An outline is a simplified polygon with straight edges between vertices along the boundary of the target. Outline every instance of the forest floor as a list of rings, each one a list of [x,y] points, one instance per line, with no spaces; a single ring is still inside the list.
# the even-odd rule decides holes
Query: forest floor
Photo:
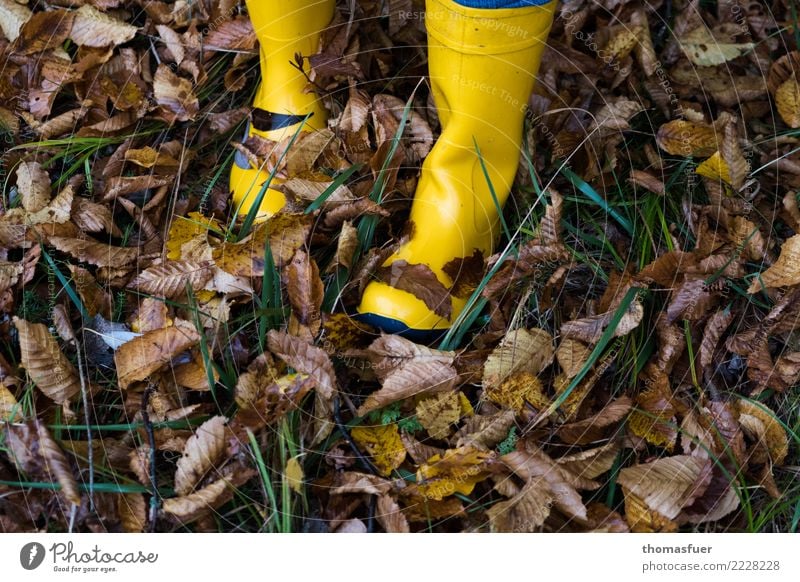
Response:
[[[329,129],[298,135],[289,149],[240,142],[258,80],[257,41],[243,4],[234,0],[154,1],[90,0],[0,1],[0,183],[0,531],[324,531],[420,531],[796,532],[800,518],[800,334],[800,206],[800,31],[795,0],[569,0],[560,4],[529,106],[518,172],[495,255],[465,262],[456,286],[437,290],[427,267],[410,265],[399,284],[419,296],[462,294],[471,306],[448,333],[429,346],[381,333],[351,318],[363,289],[401,240],[422,162],[440,131],[428,84],[425,22],[417,0],[342,1],[319,54],[309,55],[313,81],[330,111]],[[275,171],[290,204],[267,222],[234,218],[227,178],[237,151]]]

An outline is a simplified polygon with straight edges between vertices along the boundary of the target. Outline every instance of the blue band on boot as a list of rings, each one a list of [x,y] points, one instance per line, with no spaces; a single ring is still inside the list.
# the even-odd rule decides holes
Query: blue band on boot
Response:
[[[471,8],[497,9],[502,8],[516,8],[541,5],[546,4],[553,0],[454,0],[456,4]]]

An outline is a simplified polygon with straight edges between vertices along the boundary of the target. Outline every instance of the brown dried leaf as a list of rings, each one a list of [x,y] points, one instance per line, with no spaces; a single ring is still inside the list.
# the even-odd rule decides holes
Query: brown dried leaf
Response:
[[[527,372],[533,375],[537,375],[552,362],[554,354],[553,339],[549,333],[543,329],[534,328],[530,329],[518,329],[509,332],[487,358],[484,368],[483,379],[484,386],[497,387],[506,379],[518,372]]]
[[[91,5],[84,4],[74,12],[74,21],[70,37],[76,45],[84,47],[93,47],[118,46],[132,39],[135,35],[138,28],[99,11]]]
[[[676,518],[684,507],[691,505],[693,501],[702,495],[711,480],[711,462],[687,455],[676,455],[671,457],[658,459],[650,463],[636,465],[622,469],[617,480],[623,486],[626,499],[630,493],[641,499],[648,508],[671,520]]]
[[[453,437],[456,447],[469,446],[485,449],[491,449],[507,437],[510,429],[514,425],[515,413],[510,409],[505,409],[496,413],[488,415],[476,415],[466,420],[461,428]]]
[[[377,278],[390,286],[407,292],[424,302],[427,307],[442,318],[449,319],[452,312],[452,304],[448,290],[439,280],[430,267],[424,264],[410,264],[403,259],[394,261],[391,265],[380,267],[375,273]]]
[[[45,471],[52,481],[54,476],[56,480],[61,487],[61,490],[69,502],[75,505],[81,505],[81,498],[76,481],[71,468],[63,452],[56,442],[52,437],[44,424],[37,419],[35,423],[39,440],[39,452],[45,462]]]
[[[276,330],[271,330],[268,334],[268,347],[270,351],[296,370],[315,378],[317,391],[326,399],[332,399],[337,390],[336,376],[330,359],[326,352],[320,348],[311,345],[301,339]]]
[[[15,316],[13,320],[19,334],[21,361],[36,386],[49,398],[59,404],[63,404],[80,392],[80,384],[77,372],[56,341],[43,324],[30,323]]]
[[[410,529],[408,521],[406,517],[401,511],[397,502],[389,495],[384,494],[378,497],[376,508],[376,518],[380,524],[387,533],[409,533]]]
[[[141,251],[139,248],[125,247],[117,247],[90,240],[53,236],[47,241],[60,251],[64,252],[81,261],[101,267],[109,267],[120,268],[126,266],[137,258]]]
[[[139,493],[126,493],[117,496],[117,510],[123,530],[127,533],[139,533],[143,532],[147,524],[147,508],[145,499],[143,495]]]
[[[769,460],[776,466],[782,466],[788,454],[789,444],[786,432],[773,411],[763,404],[741,399],[736,404],[739,414],[739,421],[745,431],[748,435],[761,443],[769,453]]]
[[[228,501],[233,495],[233,490],[255,475],[255,471],[248,469],[239,469],[232,476],[222,478],[199,490],[186,496],[176,497],[164,500],[163,505],[164,512],[178,519],[183,523],[194,521]]]
[[[177,462],[177,467],[175,475],[175,490],[178,495],[188,495],[211,469],[215,468],[224,453],[226,444],[225,433],[225,424],[228,420],[223,416],[215,416],[200,425],[194,434],[187,440],[182,456]]]
[[[168,261],[164,263],[152,266],[141,272],[126,287],[152,295],[172,299],[184,295],[188,290],[189,286],[195,291],[202,289],[211,279],[213,272],[211,261],[181,261]]]
[[[614,317],[614,309],[605,313],[565,322],[560,329],[562,337],[576,339],[591,344],[597,343]],[[636,298],[629,306],[613,332],[613,337],[620,337],[626,335],[639,326],[644,314],[644,310],[640,301]]]
[[[545,479],[540,477],[529,480],[517,494],[509,500],[496,503],[486,511],[490,526],[491,532],[522,533],[532,533],[537,531],[550,514],[551,507],[553,503],[553,496]]]
[[[176,75],[167,64],[160,64],[155,73],[153,85],[153,91],[156,102],[171,113],[171,118],[177,121],[193,120],[199,111],[199,102],[197,97],[194,93],[191,81]]]
[[[388,374],[384,380],[381,390],[371,393],[358,410],[358,415],[361,416],[390,404],[416,395],[433,394],[450,390],[454,387],[458,376],[457,372],[451,365],[435,360],[412,360]]]
[[[284,271],[286,279],[288,297],[293,310],[294,314],[302,325],[309,327],[312,335],[316,335],[321,327],[321,307],[324,293],[324,289],[316,262],[302,249],[298,249],[292,261],[286,266]]]
[[[39,162],[27,162],[23,161],[17,168],[17,188],[21,198],[21,202],[26,211],[30,213],[36,212],[42,209],[47,205],[51,198],[50,191],[51,184],[49,176]]]
[[[114,353],[114,358],[118,375],[118,381],[121,388],[126,388],[134,382],[146,379],[153,373],[171,362],[175,357],[197,344],[200,340],[200,335],[193,324],[179,320],[172,326],[148,332],[121,345]]]

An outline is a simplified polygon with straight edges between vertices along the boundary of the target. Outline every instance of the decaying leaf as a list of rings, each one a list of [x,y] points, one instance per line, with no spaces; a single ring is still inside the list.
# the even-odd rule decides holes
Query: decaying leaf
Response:
[[[386,425],[364,426],[354,427],[351,432],[352,437],[362,450],[371,456],[376,467],[382,475],[387,476],[402,464],[406,456],[406,451],[403,445],[397,425],[393,423]]]
[[[765,288],[789,286],[800,284],[800,233],[787,239],[782,245],[780,255],[774,264],[754,278],[747,293],[756,293]]]
[[[460,420],[461,412],[458,394],[454,392],[446,392],[420,399],[416,407],[417,418],[433,439],[442,439],[449,435],[451,426]]]

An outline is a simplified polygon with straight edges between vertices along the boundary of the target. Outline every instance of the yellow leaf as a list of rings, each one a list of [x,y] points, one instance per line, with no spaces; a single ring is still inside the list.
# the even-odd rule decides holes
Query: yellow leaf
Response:
[[[476,484],[486,479],[489,475],[489,464],[494,458],[494,453],[469,446],[446,450],[443,456],[437,454],[432,457],[424,464],[419,467],[417,474],[417,481],[420,493],[426,497],[438,501],[456,493],[467,495],[471,493]]]
[[[673,521],[656,511],[650,509],[640,498],[623,487],[625,503],[625,518],[632,531],[636,533],[656,533],[663,532],[665,533],[677,531],[678,525]]]
[[[172,223],[169,230],[166,245],[168,259],[175,260],[181,259],[181,248],[184,244],[200,235],[206,234],[209,229],[216,229],[220,227],[217,219],[204,217],[200,212],[191,212],[185,217],[176,217]]]
[[[486,395],[488,399],[500,405],[516,411],[521,411],[527,402],[539,410],[546,408],[550,403],[550,398],[543,393],[543,387],[541,381],[534,375],[525,370],[507,378],[497,387],[486,386]]]
[[[416,413],[419,421],[433,439],[444,439],[449,435],[451,426],[460,420],[461,412],[458,394],[454,391],[439,394],[420,399],[416,407]]]
[[[375,465],[383,476],[387,476],[402,464],[406,456],[406,450],[402,442],[397,425],[393,423],[388,425],[364,426],[358,426],[352,429],[351,436],[359,447],[371,456]]]
[[[800,85],[794,76],[780,85],[776,92],[775,96],[777,109],[784,122],[792,128],[800,128]]]
[[[0,381],[0,421],[4,421],[13,422],[15,418],[17,419],[21,418],[22,413],[18,403],[12,392]]]
[[[763,404],[740,399],[736,405],[740,414],[739,420],[746,433],[759,440],[767,450],[769,454],[769,461],[780,467],[785,461],[788,454],[788,438],[785,430],[773,412]]]
[[[800,235],[794,235],[786,240],[782,245],[780,254],[777,260],[757,277],[753,278],[751,285],[748,289],[748,293],[758,293],[763,287],[770,288],[788,286],[792,286],[800,283]]]
[[[302,466],[297,457],[291,457],[287,462],[284,474],[290,488],[298,494],[302,494],[303,488],[304,474]]]
[[[696,173],[701,176],[717,181],[721,180],[727,184],[731,184],[731,176],[729,167],[723,159],[719,151],[717,151],[709,158],[699,165],[696,169]]]

